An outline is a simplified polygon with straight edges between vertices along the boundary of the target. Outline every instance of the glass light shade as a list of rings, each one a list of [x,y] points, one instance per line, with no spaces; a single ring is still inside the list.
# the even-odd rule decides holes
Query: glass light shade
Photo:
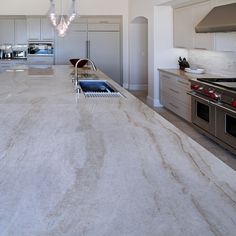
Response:
[[[59,37],[63,37],[66,35],[66,31],[67,31],[70,24],[75,18],[77,14],[76,12],[75,5],[75,1],[77,0],[72,0],[72,1],[69,14],[68,16],[64,16],[61,12],[61,15],[59,16],[56,15],[55,5],[54,0],[50,0],[49,18],[52,24],[56,29]],[[61,10],[62,12],[62,9]]]

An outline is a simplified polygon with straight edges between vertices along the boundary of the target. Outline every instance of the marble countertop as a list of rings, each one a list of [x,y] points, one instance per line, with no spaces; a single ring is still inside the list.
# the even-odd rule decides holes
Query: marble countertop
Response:
[[[159,69],[159,71],[164,72],[180,77],[184,79],[189,80],[200,78],[211,78],[222,77],[222,76],[215,74],[205,73],[199,74],[189,73],[179,69],[173,69],[169,68],[171,69]]]
[[[205,149],[124,89],[110,81],[126,98],[85,98],[82,94],[78,96],[74,93],[70,75],[73,70],[70,66],[54,66],[51,71],[51,76],[32,76],[29,70],[20,71],[15,70],[0,74],[0,223],[0,236],[56,236],[63,235],[72,236],[76,235],[107,236],[139,236],[173,235],[177,236],[192,235],[236,235],[236,172],[226,165]],[[99,78],[108,79],[102,72],[96,72]]]

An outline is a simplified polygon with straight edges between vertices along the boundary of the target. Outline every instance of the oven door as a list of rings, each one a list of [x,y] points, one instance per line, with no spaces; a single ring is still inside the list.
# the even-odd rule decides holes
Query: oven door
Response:
[[[194,124],[205,131],[213,135],[215,135],[215,108],[211,103],[210,101],[200,95],[199,95],[194,92],[190,92],[187,94],[191,95],[192,113],[192,123]]]
[[[234,148],[236,148],[236,111],[223,106],[218,104],[216,104],[216,137]]]

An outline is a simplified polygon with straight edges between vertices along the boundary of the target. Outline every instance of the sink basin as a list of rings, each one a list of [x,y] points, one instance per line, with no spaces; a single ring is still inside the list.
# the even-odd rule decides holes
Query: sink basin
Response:
[[[105,80],[79,80],[79,82],[78,83],[84,94],[88,97],[100,97],[105,96],[103,97],[114,96],[121,96],[121,94],[111,85]]]

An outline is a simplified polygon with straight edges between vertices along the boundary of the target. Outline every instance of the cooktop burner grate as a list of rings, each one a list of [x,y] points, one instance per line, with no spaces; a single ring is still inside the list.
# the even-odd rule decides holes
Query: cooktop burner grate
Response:
[[[236,91],[236,78],[197,78],[197,80],[207,83],[208,83],[221,87],[232,90]]]

